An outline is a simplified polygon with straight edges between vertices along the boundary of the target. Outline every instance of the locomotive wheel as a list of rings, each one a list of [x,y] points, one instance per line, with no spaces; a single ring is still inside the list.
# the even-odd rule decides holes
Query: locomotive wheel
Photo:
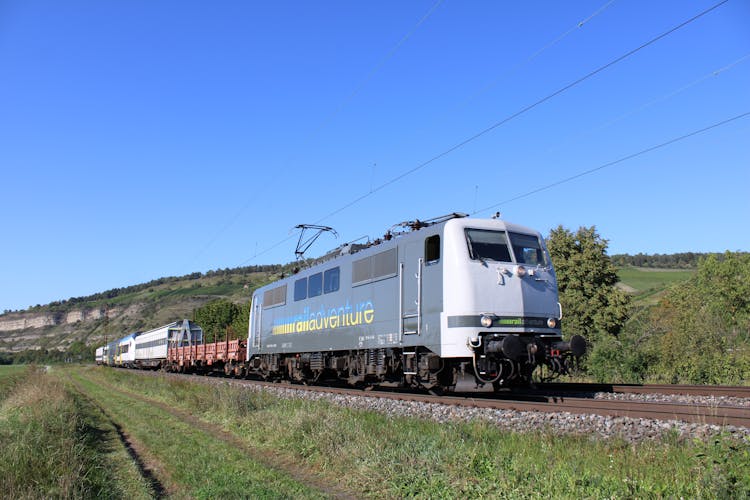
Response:
[[[457,383],[458,377],[458,370],[454,367],[447,366],[437,374],[437,380],[440,393],[448,393],[453,392]]]

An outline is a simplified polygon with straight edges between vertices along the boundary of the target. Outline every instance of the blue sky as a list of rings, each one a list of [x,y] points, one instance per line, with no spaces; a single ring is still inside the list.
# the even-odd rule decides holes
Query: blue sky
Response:
[[[486,217],[499,210],[505,219],[547,232],[560,224],[571,229],[595,225],[614,253],[750,250],[750,116],[740,119],[515,201],[502,202],[750,111],[750,0],[731,0],[641,50],[450,152],[456,146],[715,5],[718,1],[454,1],[307,2],[73,1],[0,0],[0,167],[2,171],[0,270],[0,310],[15,309],[195,271],[293,261],[297,223],[333,225],[340,237],[323,236],[309,252],[312,257],[360,236],[378,237],[396,222],[460,211]]]

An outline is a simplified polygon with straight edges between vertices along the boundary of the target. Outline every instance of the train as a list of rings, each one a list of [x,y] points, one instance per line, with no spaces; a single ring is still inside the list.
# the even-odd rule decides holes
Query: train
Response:
[[[179,320],[145,332],[133,332],[121,338],[116,339],[97,348],[95,352],[95,361],[97,365],[104,365],[131,368],[154,369],[165,368],[168,350],[185,346],[203,345],[203,331],[201,327],[188,319]]]
[[[456,213],[432,219],[407,221],[393,226],[382,237],[368,243],[346,243],[300,269],[254,291],[252,296],[247,339],[223,346],[202,344],[202,335],[170,346],[149,359],[148,365],[172,371],[204,371],[220,369],[229,375],[305,383],[338,382],[364,387],[385,386],[411,387],[440,392],[452,392],[460,381],[469,381],[479,387],[489,386],[496,390],[513,385],[528,385],[541,378],[552,378],[566,373],[586,351],[586,340],[578,334],[564,339],[561,332],[563,315],[558,296],[557,277],[543,238],[538,231],[497,218],[479,219]],[[116,365],[145,367],[136,347],[134,359],[122,352]],[[117,342],[116,350],[130,341],[127,336]],[[109,347],[101,350],[101,358],[106,360]]]

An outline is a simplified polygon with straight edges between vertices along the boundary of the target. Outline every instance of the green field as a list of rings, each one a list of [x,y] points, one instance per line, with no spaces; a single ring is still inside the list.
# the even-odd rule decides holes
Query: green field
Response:
[[[625,285],[625,289],[632,294],[635,301],[656,301],[661,293],[669,287],[675,284],[686,281],[695,274],[695,270],[682,270],[626,267],[618,268],[617,273],[621,283]]]

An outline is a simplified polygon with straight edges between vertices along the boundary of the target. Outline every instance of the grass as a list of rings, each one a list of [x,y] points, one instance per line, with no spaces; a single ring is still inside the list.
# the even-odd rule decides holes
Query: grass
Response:
[[[649,268],[624,267],[618,269],[617,273],[621,283],[635,290],[633,293],[635,301],[655,302],[660,294],[670,286],[677,283],[686,281],[694,275],[695,271],[689,270],[653,269]]]
[[[285,474],[265,466],[231,444],[181,420],[158,406],[139,400],[135,395],[114,391],[87,378],[76,376],[77,382],[87,395],[106,408],[109,415],[138,442],[149,460],[158,463],[159,479],[169,494],[177,497],[205,498],[322,498],[323,495],[292,479]]]
[[[260,451],[272,455],[278,461],[317,471],[325,477],[364,497],[462,498],[468,496],[483,498],[679,497],[692,498],[744,497],[750,494],[750,442],[721,439],[710,442],[647,442],[635,445],[619,441],[598,441],[589,436],[559,436],[544,429],[528,434],[503,432],[487,422],[445,423],[390,416],[372,412],[341,408],[326,402],[280,399],[268,394],[224,385],[218,387],[165,377],[145,377],[133,372],[93,369],[80,374],[103,386],[109,384],[161,403],[181,408],[224,428]]]
[[[3,498],[125,498],[134,500],[159,497],[196,498],[324,498],[320,492],[256,461],[239,448],[178,418],[158,406],[76,376],[76,369],[56,367],[49,372],[35,367],[23,369],[3,367],[0,371],[0,386],[3,390],[0,406],[0,490]]]
[[[23,365],[0,365],[0,401],[2,401],[13,388],[22,378],[24,374],[30,368]]]
[[[138,476],[124,453],[119,453],[110,446],[109,433],[94,409],[84,404],[62,383],[40,369],[30,368],[5,396],[0,404],[0,489],[4,498],[151,498],[152,492],[143,484],[138,482]]]
[[[244,283],[225,283],[209,286],[184,288],[168,289],[158,291],[153,293],[151,299],[157,301],[166,297],[180,297],[201,296],[208,295],[225,297],[226,296],[239,296],[244,290]],[[250,292],[246,290],[245,294],[249,300],[250,296]]]
[[[269,273],[258,272],[249,274],[232,274],[224,276],[206,276],[196,279],[182,279],[151,286],[144,289],[121,294],[111,298],[102,298],[72,305],[62,307],[63,310],[91,308],[113,306],[126,306],[135,303],[157,302],[165,298],[176,297],[210,296],[234,299],[249,298],[252,290],[269,281]],[[244,289],[245,285],[248,285],[248,289]]]

